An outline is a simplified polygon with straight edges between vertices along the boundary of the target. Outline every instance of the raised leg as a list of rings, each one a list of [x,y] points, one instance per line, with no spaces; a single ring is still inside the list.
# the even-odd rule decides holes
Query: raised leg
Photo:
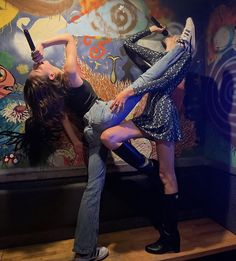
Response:
[[[170,51],[159,60],[151,67],[144,73],[139,76],[137,80],[136,80],[131,84],[133,88],[140,88],[141,86],[162,76],[167,69],[171,66],[176,63],[186,50],[183,44],[177,44],[175,48]]]
[[[142,154],[131,144],[126,141],[132,138],[136,138],[143,137],[143,133],[135,125],[131,120],[128,121],[124,122],[119,125],[115,126],[104,131],[101,136],[101,139],[104,145],[118,155],[122,159],[130,165],[135,168],[141,172],[145,174],[153,174],[158,175],[158,163],[156,160],[147,158]]]

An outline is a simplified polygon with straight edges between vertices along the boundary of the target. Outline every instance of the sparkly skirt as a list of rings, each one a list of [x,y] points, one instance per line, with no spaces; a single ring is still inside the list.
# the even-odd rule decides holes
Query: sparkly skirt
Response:
[[[158,95],[154,95],[150,94],[147,101],[145,108],[143,112],[140,116],[134,118],[133,123],[153,140],[161,140],[165,141],[174,142],[181,140],[181,132],[179,118],[178,113],[176,107],[173,103],[172,99],[169,95],[165,95],[160,97]]]

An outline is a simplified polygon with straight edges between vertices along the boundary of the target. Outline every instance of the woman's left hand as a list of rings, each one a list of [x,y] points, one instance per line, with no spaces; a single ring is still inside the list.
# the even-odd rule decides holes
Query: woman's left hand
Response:
[[[149,27],[149,30],[152,32],[162,33],[165,29],[166,31],[166,26],[158,27],[155,25],[151,25],[153,26]]]
[[[113,111],[111,112],[117,113],[124,110],[124,107],[125,103],[130,96],[134,95],[133,88],[129,87],[125,89],[119,93],[113,101],[110,107],[110,109]]]

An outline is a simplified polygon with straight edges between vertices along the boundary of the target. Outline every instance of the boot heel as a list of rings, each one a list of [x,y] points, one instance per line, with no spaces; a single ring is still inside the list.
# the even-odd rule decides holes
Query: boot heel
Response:
[[[173,252],[178,253],[180,252],[180,240],[179,235],[177,239],[174,239],[177,241],[173,242],[172,248]]]
[[[178,253],[180,252],[180,247],[178,246],[179,247],[174,247],[173,250],[173,252]]]

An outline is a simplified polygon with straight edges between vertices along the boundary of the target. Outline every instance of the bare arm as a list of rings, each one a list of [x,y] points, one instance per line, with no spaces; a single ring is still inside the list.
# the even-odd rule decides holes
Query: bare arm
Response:
[[[77,154],[81,153],[82,149],[82,144],[75,132],[74,127],[72,125],[70,120],[69,119],[67,114],[66,113],[62,121],[62,122],[64,129],[70,140],[73,145],[74,149]]]
[[[76,87],[82,84],[82,80],[80,76],[81,71],[79,70],[79,66],[77,60],[78,59],[77,54],[76,41],[75,41],[73,36],[69,34],[61,34],[46,40],[44,41],[43,41],[37,45],[36,50],[32,55],[32,57],[35,62],[39,62],[42,60],[43,56],[44,49],[52,46],[59,45],[64,45],[65,47],[65,56],[64,69],[64,73],[66,73],[69,81],[71,85],[71,87]]]

